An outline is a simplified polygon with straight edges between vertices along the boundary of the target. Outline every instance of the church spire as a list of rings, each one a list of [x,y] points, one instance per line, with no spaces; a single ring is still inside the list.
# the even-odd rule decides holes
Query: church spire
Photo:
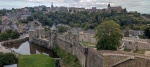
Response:
[[[108,8],[111,7],[110,4],[110,3],[109,1]]]
[[[51,4],[51,8],[55,7],[53,5],[53,1]]]

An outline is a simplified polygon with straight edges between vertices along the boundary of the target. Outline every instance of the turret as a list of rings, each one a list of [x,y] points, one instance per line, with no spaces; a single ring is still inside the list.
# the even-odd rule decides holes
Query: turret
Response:
[[[53,33],[57,33],[57,29],[54,23],[53,25],[50,29],[52,34]]]
[[[33,26],[33,23],[31,23],[29,30],[29,42],[33,42],[32,41],[35,35],[35,30]]]
[[[77,30],[74,28],[73,27],[72,32],[74,40],[77,40],[78,42],[78,36],[79,38]]]
[[[53,46],[56,45],[57,39],[57,29],[54,23],[53,25],[50,29],[50,33],[49,42],[50,49],[51,48],[55,47]]]
[[[45,30],[40,24],[37,29],[39,31],[37,31],[39,39],[40,38],[45,38]]]

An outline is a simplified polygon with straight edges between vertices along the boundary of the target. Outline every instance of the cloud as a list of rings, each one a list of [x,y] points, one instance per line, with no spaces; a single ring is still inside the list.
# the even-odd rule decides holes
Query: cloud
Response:
[[[56,6],[65,6],[69,7],[67,6],[74,7],[82,7],[89,8],[93,7],[102,8],[106,8],[109,2],[111,5],[112,6],[122,6],[123,8],[127,8],[127,10],[132,11],[138,11],[143,13],[147,13],[149,12],[150,14],[150,9],[148,9],[149,7],[147,6],[150,6],[150,1],[148,0],[0,0],[0,7],[2,7],[2,5],[6,5],[9,4],[14,5],[13,7],[15,7],[15,4],[17,3],[18,5],[16,7],[20,6],[21,7],[22,5],[22,7],[27,6],[25,5],[32,6],[43,5],[50,6],[53,1],[55,7]],[[18,3],[22,4],[20,5]],[[10,5],[9,7],[11,7]],[[141,9],[142,7],[142,11]]]

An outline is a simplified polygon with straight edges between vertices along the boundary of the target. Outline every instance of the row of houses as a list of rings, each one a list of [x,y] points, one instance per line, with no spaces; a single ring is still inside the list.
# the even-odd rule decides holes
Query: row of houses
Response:
[[[97,41],[96,40],[95,35],[96,31],[92,29],[86,30],[87,31],[80,29],[82,28],[75,28],[78,34],[79,40],[79,41],[84,42],[89,42],[95,44],[96,44]],[[143,35],[144,33],[144,31],[138,30],[130,30],[127,32],[129,32],[127,37],[134,38],[135,38],[139,39],[139,35]],[[123,33],[125,37],[126,31],[126,30],[121,31],[123,32]]]
[[[87,9],[83,7],[79,8],[80,7],[70,7],[62,6],[58,7],[53,5],[53,4],[52,2],[51,7],[47,7],[44,5],[32,7],[26,7],[19,10],[26,10],[24,9],[29,10],[31,9],[29,8],[33,8],[35,12],[36,11],[43,11],[44,14],[46,14],[50,12],[68,12],[72,13],[84,11],[93,12],[107,12],[105,11],[110,12],[113,11],[111,10],[118,12],[119,13],[123,10],[125,10],[120,6],[111,6],[109,3],[108,6],[106,8],[100,9],[95,8],[97,7],[92,7],[91,9]]]
[[[104,12],[108,11],[107,12],[115,11],[119,13],[123,10],[125,10],[120,6],[114,6],[112,7],[109,3],[107,7],[108,8],[100,9],[95,8],[97,7],[93,7],[90,9],[81,8],[71,7],[54,7],[52,3],[50,10],[50,11],[54,12],[58,11],[56,12],[61,12],[59,11],[64,12],[71,12],[71,13],[84,11],[93,12],[101,12],[106,11]]]

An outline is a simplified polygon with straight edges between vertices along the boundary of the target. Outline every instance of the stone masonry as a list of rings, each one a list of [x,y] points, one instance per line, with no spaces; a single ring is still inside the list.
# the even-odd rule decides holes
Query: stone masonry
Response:
[[[74,32],[69,32],[69,34],[67,36],[61,35],[57,33],[57,29],[54,24],[50,30],[49,34],[50,34],[48,39],[44,39],[40,38],[29,37],[29,39],[31,38],[31,42],[35,43],[42,46],[46,47],[50,49],[53,49],[55,45],[57,45],[62,49],[73,55],[75,55],[78,59],[80,63],[82,66],[83,67],[150,67],[150,56],[146,56],[144,55],[131,53],[118,51],[99,51],[89,47],[85,46],[84,46],[79,42],[78,37],[78,33],[76,33],[75,29]],[[32,36],[32,34],[28,35],[31,36]],[[33,32],[31,31],[30,31],[31,33]]]

